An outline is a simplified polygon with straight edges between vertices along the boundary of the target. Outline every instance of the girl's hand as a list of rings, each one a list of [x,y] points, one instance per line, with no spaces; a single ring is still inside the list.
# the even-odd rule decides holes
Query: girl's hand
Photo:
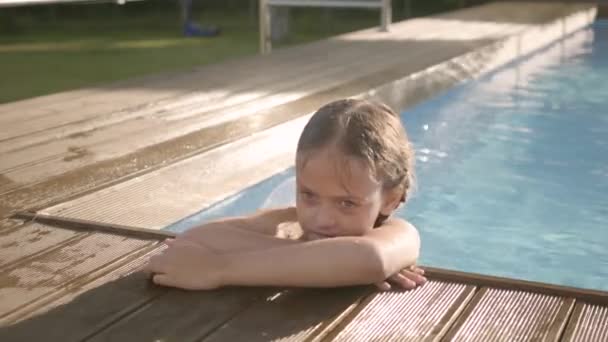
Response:
[[[223,285],[221,281],[221,273],[223,269],[221,256],[213,253],[208,249],[201,245],[182,239],[164,241],[169,247],[159,255],[151,257],[144,270],[153,274],[153,283],[160,285],[174,287],[190,290],[208,290],[217,288]]]
[[[410,290],[415,288],[424,284],[427,280],[424,276],[424,270],[414,265],[412,265],[402,270],[389,278],[385,281],[380,283],[374,284],[382,291],[387,291],[392,288],[391,283],[402,289],[406,290]]]

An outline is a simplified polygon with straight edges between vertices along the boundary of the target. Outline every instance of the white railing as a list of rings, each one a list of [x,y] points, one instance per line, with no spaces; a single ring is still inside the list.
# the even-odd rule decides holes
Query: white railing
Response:
[[[271,28],[271,20],[270,9],[272,6],[283,7],[323,7],[346,8],[355,8],[380,9],[380,27],[382,31],[388,31],[392,19],[391,6],[391,0],[259,0],[259,19],[260,41],[260,52],[263,54],[269,53],[272,49]]]

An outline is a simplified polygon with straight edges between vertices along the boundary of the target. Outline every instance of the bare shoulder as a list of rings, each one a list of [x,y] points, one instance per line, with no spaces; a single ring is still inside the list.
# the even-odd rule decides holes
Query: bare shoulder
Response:
[[[407,230],[411,231],[412,230],[417,231],[416,227],[413,224],[406,220],[398,217],[392,217],[387,219],[383,225],[390,226]]]
[[[379,227],[373,230],[364,237],[371,246],[375,246],[379,254],[385,256],[386,260],[409,260],[410,263],[418,258],[420,252],[421,240],[418,232],[414,225],[405,220],[398,218],[389,218]]]
[[[369,236],[383,240],[385,239],[389,240],[397,238],[415,239],[419,239],[419,235],[418,231],[415,226],[406,220],[396,217],[392,217],[384,221],[383,224],[370,232]]]

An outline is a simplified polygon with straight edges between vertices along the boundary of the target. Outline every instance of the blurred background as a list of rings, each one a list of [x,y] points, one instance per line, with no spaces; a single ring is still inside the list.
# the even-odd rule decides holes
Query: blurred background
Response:
[[[153,0],[129,1],[121,5],[108,1],[14,5],[15,0],[0,1],[0,32],[0,103],[8,102],[150,74],[183,70],[199,66],[258,53],[258,0],[193,0],[189,8],[186,0]],[[273,12],[273,49],[318,40],[335,35],[378,25],[378,12],[358,9],[310,8],[288,8]],[[453,10],[460,7],[477,5],[488,1],[439,0],[413,1],[393,1],[393,21]]]

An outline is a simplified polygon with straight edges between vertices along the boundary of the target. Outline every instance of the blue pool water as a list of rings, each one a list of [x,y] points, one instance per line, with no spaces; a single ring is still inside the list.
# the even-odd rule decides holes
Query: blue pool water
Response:
[[[437,267],[587,288],[608,290],[608,25],[602,23],[583,30],[545,49],[474,81],[465,83],[431,100],[406,111],[401,115],[417,151],[418,189],[411,201],[397,212],[419,228],[423,243],[420,263]],[[196,223],[220,217],[247,213],[263,207],[293,204],[294,188],[293,169],[289,169],[167,228],[178,232]]]

